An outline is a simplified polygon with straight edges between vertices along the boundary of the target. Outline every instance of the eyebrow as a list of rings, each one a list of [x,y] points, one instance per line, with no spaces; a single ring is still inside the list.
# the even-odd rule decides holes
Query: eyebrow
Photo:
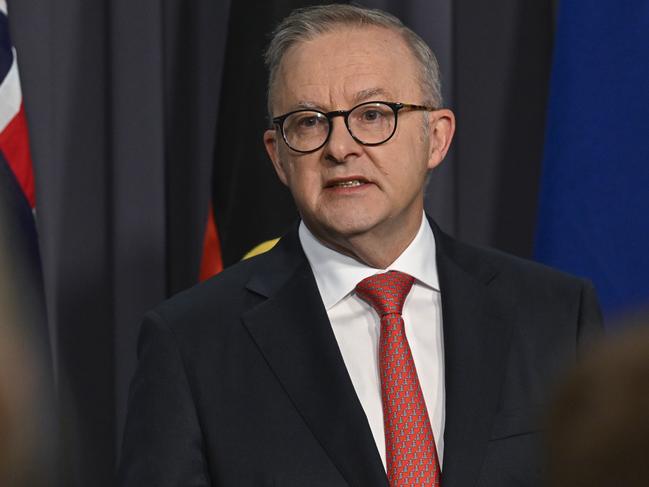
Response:
[[[362,90],[356,93],[353,97],[353,102],[356,104],[378,96],[385,98],[390,96],[386,90],[376,87],[378,88],[371,88]]]
[[[316,109],[320,110],[321,109],[320,105],[312,101],[304,100],[296,102],[294,110],[295,109]]]
[[[385,89],[376,87],[378,88],[370,88],[362,90],[354,94],[352,98],[353,105],[355,105],[367,100],[378,97],[386,99],[391,97]],[[323,107],[319,104],[313,101],[307,100],[301,100],[294,104],[294,109],[310,109],[323,110]],[[391,101],[390,99],[385,101]]]

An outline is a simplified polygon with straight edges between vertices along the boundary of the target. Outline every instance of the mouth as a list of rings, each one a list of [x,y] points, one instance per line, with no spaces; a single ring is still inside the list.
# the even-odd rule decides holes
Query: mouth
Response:
[[[326,183],[325,188],[354,188],[362,186],[371,182],[362,177],[354,176],[346,178],[338,178],[331,180]]]

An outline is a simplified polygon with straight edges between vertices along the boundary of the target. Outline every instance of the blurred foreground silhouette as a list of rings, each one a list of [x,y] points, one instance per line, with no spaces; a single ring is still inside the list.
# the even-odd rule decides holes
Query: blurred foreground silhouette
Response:
[[[57,473],[57,404],[54,388],[49,341],[45,332],[44,304],[39,291],[41,285],[30,247],[26,244],[21,227],[15,224],[13,215],[5,211],[8,206],[0,204],[0,487],[35,487],[60,485]]]
[[[567,378],[560,389],[550,410],[547,435],[548,471],[548,487],[593,487],[608,486],[632,487],[649,485],[649,313],[642,326],[629,328],[595,345],[584,355],[583,359]]]

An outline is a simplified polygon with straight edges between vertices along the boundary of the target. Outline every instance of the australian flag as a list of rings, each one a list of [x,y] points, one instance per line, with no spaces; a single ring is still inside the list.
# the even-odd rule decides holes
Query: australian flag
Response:
[[[30,153],[27,126],[23,105],[23,100],[18,70],[16,52],[10,40],[6,0],[0,0],[0,288],[3,294],[0,312],[0,325],[6,328],[10,320],[28,338],[30,343],[49,362],[50,353],[40,256],[35,220],[35,192],[34,175]]]
[[[3,173],[10,169],[30,209],[35,209],[35,201],[34,178],[28,140],[27,126],[25,118],[22,95],[15,50],[12,45],[9,33],[6,0],[0,0],[0,151],[3,157]]]

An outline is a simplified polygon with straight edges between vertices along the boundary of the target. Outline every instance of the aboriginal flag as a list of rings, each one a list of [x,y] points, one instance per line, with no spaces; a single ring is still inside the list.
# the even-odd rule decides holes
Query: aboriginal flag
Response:
[[[283,235],[298,216],[290,193],[279,181],[263,146],[262,134],[270,125],[267,115],[266,92],[268,75],[263,60],[263,53],[277,24],[294,9],[312,5],[333,3],[327,1],[273,0],[256,4],[251,16],[251,4],[244,2],[232,2],[230,13],[223,76],[213,175],[213,199],[216,219],[221,239],[224,265],[230,265],[240,260],[252,249],[262,243]],[[267,244],[259,248],[268,248]]]
[[[164,1],[165,45],[174,47],[165,50],[165,85],[167,202],[168,294],[173,294],[239,261],[253,249],[268,249],[268,241],[284,234],[298,216],[290,193],[279,181],[265,152],[262,140],[264,130],[269,127],[266,103],[267,72],[262,58],[275,25],[294,9],[331,1],[273,0],[251,4],[247,2],[230,2],[227,9],[224,2],[183,2],[179,0]],[[213,48],[225,44],[222,52]]]

